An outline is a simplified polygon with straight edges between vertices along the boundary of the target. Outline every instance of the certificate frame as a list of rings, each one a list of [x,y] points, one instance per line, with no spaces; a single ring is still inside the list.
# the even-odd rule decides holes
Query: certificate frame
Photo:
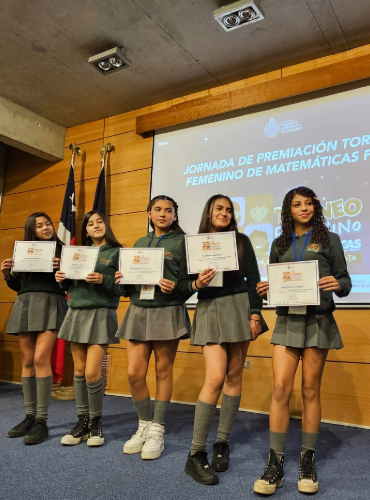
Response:
[[[320,291],[317,283],[319,279],[319,269],[317,260],[304,261],[267,264],[267,279],[269,283],[268,298],[268,305],[275,307],[315,306],[320,305]]]
[[[66,276],[65,277],[66,279],[79,280],[85,280],[86,276],[91,273],[95,272],[96,263],[98,258],[99,251],[99,247],[90,246],[63,245],[61,255],[60,271],[65,272]],[[78,258],[75,262],[75,266],[66,264],[65,260],[71,256],[67,254],[73,253],[77,255],[84,252],[91,253],[89,254],[96,253],[90,258],[89,265],[84,266],[81,260],[81,266],[78,265]],[[72,269],[75,268],[75,271]]]
[[[53,263],[52,259],[55,257],[56,245],[56,241],[48,241],[43,240],[27,241],[17,240],[14,244],[13,255],[14,263],[12,267],[12,271],[17,272],[39,272],[46,273],[53,272]],[[45,262],[46,259],[42,259],[41,257],[37,257],[39,248],[40,245],[46,248],[50,246],[48,250],[48,259],[51,255],[50,267],[46,266],[47,265],[37,267],[37,263]],[[19,260],[25,265],[17,265],[17,253],[21,254],[21,248],[24,255],[24,259],[20,259],[21,255],[18,255]],[[23,263],[28,260],[29,264],[29,267]]]
[[[130,248],[125,247],[120,248],[119,261],[119,270],[122,272],[123,276],[120,281],[120,285],[159,285],[159,280],[163,278],[164,264],[164,248],[142,248],[138,247]],[[150,275],[147,278],[148,270]]]
[[[202,233],[194,235],[185,235],[185,244],[188,274],[198,274],[208,268],[212,268],[218,271],[233,271],[239,269],[239,265],[235,232],[233,231],[224,232]],[[223,252],[228,252],[228,255],[222,255],[222,245],[224,248]]]

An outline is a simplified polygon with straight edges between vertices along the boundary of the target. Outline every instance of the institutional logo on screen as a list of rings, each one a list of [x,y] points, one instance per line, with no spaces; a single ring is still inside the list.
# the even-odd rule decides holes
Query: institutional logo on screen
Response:
[[[264,129],[264,133],[267,138],[273,138],[277,136],[279,134],[280,130],[280,124],[274,119],[270,119],[270,120]]]

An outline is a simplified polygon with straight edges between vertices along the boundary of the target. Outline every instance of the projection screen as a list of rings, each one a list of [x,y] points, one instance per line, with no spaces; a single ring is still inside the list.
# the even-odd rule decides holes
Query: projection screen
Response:
[[[335,300],[341,303],[370,304],[370,206],[369,202],[370,164],[370,88],[363,88],[326,97],[236,117],[160,131],[155,134],[151,196],[166,194],[178,201],[180,224],[187,233],[197,233],[204,202],[214,194],[221,193],[232,197],[236,210],[239,230],[250,237],[256,253],[262,278],[266,278],[266,265],[272,240],[279,235],[281,203],[286,192],[297,185],[309,186],[320,198],[330,230],[340,235],[353,283],[352,291],[348,298]]]

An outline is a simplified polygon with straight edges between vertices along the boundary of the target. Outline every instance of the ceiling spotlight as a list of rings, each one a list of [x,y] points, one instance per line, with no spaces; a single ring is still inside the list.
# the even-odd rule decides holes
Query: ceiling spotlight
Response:
[[[107,60],[103,60],[98,63],[98,67],[103,70],[106,71],[110,70],[112,67],[112,66]]]
[[[256,14],[254,10],[252,8],[248,8],[240,11],[238,13],[239,18],[243,21],[251,21],[256,18]]]
[[[241,20],[242,19],[237,16],[239,15],[232,14],[230,15],[226,15],[223,19],[222,21],[224,25],[228,28],[232,28],[237,26],[240,24]]]
[[[116,57],[113,57],[109,58],[109,63],[113,66],[117,68],[121,67],[123,63],[124,62],[120,59]]]
[[[131,61],[123,54],[122,47],[117,47],[91,57],[87,61],[94,66],[100,73],[104,75],[113,73],[114,72],[128,67],[131,65]]]
[[[222,26],[225,31],[229,31],[257,21],[263,20],[264,16],[263,12],[259,6],[258,0],[255,0],[251,2],[246,2],[245,0],[242,0],[229,4],[214,11],[213,15],[217,22]]]

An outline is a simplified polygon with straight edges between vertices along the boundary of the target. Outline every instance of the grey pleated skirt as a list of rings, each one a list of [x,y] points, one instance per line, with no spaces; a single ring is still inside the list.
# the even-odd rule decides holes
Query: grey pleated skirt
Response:
[[[11,335],[18,335],[19,333],[34,332],[43,332],[49,330],[59,330],[62,324],[68,309],[66,298],[58,294],[42,292],[28,292],[19,295],[16,300],[9,319],[6,332]]]
[[[250,327],[250,318],[251,314],[248,293],[241,293],[212,299],[207,299],[199,300],[196,307],[193,323],[191,337],[191,344],[203,346],[209,344],[234,343],[253,339]]]
[[[320,314],[277,316],[276,323],[271,340],[271,344],[283,345],[288,347],[301,348],[317,347],[321,349],[339,349],[343,348],[343,342],[336,322],[332,313],[319,315]]]
[[[123,339],[141,341],[163,341],[188,338],[190,337],[191,325],[187,309],[185,305],[181,305],[164,307],[156,307],[152,308],[146,307],[139,307],[132,304],[131,303],[118,329],[116,336]]]
[[[94,345],[97,344],[116,344],[120,342],[115,336],[118,327],[118,323],[116,310],[111,308],[83,309],[75,309],[69,308],[66,316],[58,335],[58,337],[71,342]]]

